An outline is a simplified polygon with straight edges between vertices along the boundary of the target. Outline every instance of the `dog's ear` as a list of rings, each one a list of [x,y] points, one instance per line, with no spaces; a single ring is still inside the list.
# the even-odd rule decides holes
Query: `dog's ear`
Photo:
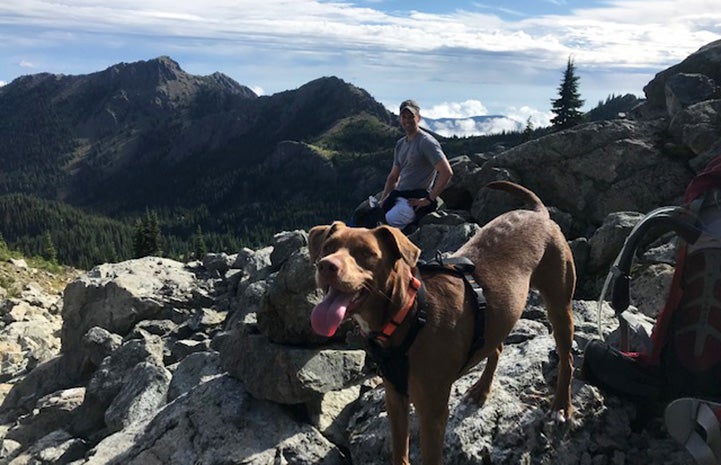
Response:
[[[330,225],[324,225],[316,226],[310,229],[308,243],[310,259],[313,263],[319,259],[322,247],[323,244],[328,237],[338,230],[346,226],[342,221],[337,221]]]
[[[385,225],[377,227],[376,229],[382,238],[393,248],[397,251],[399,257],[403,259],[410,267],[415,267],[420,255],[420,249],[411,242],[399,229]]]

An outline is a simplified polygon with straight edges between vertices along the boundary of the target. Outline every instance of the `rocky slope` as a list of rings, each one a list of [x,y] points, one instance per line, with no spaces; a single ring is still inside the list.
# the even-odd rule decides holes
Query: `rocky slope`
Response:
[[[15,464],[375,464],[389,461],[388,428],[382,389],[351,325],[330,341],[313,335],[307,315],[321,297],[314,286],[305,230],[279,233],[268,247],[206,256],[202,262],[185,263],[154,257],[99,266],[69,282],[61,296],[43,292],[41,298],[23,294],[4,301],[2,340],[34,341],[28,333],[16,330],[26,314],[42,315],[26,328],[44,326],[49,344],[19,343],[3,352],[0,418],[0,463]],[[581,368],[583,347],[594,337],[614,338],[615,320],[607,305],[595,306],[601,281],[631,228],[652,208],[677,202],[687,182],[721,147],[718,84],[702,70],[719,68],[719,41],[690,56],[680,74],[661,72],[647,88],[663,87],[663,95],[649,91],[647,102],[626,119],[585,125],[533,141],[490,158],[477,155],[453,159],[455,178],[445,195],[449,205],[466,205],[430,215],[411,237],[427,254],[454,250],[492,216],[514,206],[509,200],[481,188],[490,179],[513,179],[534,189],[551,208],[554,217],[571,238],[580,279],[574,307],[576,367]],[[506,342],[489,401],[480,409],[463,399],[463,393],[480,375],[480,367],[464,376],[454,386],[444,455],[448,464],[530,463],[537,464],[693,464],[691,457],[666,434],[657,412],[601,391],[576,375],[573,384],[574,421],[559,428],[546,416],[556,364],[553,339],[538,297],[531,293],[524,315]],[[649,328],[672,271],[673,241],[665,239],[639,257],[631,290],[638,319]],[[419,461],[417,425],[413,419],[412,460]],[[5,359],[35,361],[16,364],[7,372]],[[23,313],[18,307],[39,308]]]

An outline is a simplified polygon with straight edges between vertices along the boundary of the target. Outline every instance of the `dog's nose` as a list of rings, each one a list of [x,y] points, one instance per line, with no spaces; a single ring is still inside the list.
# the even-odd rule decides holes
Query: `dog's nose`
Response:
[[[340,269],[339,265],[336,261],[329,258],[325,258],[317,262],[317,269],[321,274],[332,275],[336,275]]]

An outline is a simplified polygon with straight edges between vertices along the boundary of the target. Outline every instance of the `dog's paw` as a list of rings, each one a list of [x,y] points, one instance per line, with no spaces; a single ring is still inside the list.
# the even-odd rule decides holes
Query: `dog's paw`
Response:
[[[491,391],[485,387],[480,386],[474,385],[466,392],[465,397],[478,406],[481,407],[484,405]]]

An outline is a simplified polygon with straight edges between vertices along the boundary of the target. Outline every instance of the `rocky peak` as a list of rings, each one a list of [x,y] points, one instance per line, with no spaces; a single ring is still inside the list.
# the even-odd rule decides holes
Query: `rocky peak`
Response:
[[[366,91],[346,82],[339,77],[324,77],[311,81],[297,89],[283,92],[271,96],[267,103],[266,110],[287,116],[280,123],[279,131],[285,134],[286,138],[302,138],[302,134],[319,134],[329,128],[339,120],[364,112],[376,117],[382,122],[392,124],[391,114]],[[323,106],[318,104],[324,102]]]
[[[651,106],[659,108],[666,108],[665,89],[667,81],[669,78],[680,73],[705,75],[717,83],[721,83],[721,40],[717,40],[704,46],[689,56],[680,63],[658,73],[653,80],[646,85],[643,90]],[[720,98],[721,92],[717,86],[716,91],[716,98]]]
[[[123,81],[153,83],[157,84],[166,81],[175,80],[183,78],[186,73],[182,70],[177,62],[166,56],[162,56],[155,59],[130,63],[120,63],[112,66],[105,70],[97,74],[114,79],[118,79]]]

